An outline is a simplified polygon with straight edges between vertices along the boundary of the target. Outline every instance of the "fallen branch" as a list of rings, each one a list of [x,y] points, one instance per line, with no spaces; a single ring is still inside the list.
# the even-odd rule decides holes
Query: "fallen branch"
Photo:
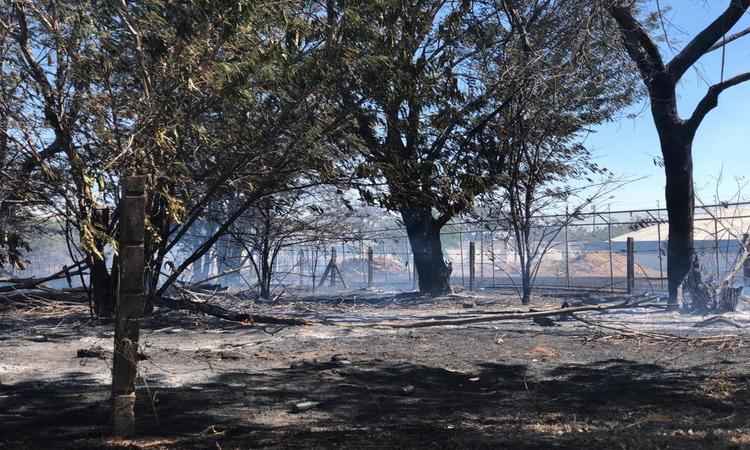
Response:
[[[44,302],[49,303],[54,302],[64,304],[71,304],[78,305],[87,303],[86,293],[84,288],[60,289],[61,290],[45,288],[41,286],[33,289],[12,291],[0,293],[0,302],[10,305],[11,304],[31,306],[36,302]]]
[[[737,328],[744,328],[743,326],[734,321],[724,317],[718,316],[713,317],[709,318],[695,324],[692,326],[698,328],[702,327],[711,326],[720,323],[728,324]]]
[[[231,321],[281,325],[310,325],[309,321],[303,319],[293,318],[282,318],[271,316],[242,313],[233,312],[218,306],[206,303],[196,302],[190,300],[186,298],[180,298],[160,297],[155,304],[156,306],[165,307],[170,309],[194,311]]]
[[[489,322],[508,320],[531,319],[542,317],[565,315],[581,312],[592,312],[631,308],[638,308],[653,307],[645,303],[653,300],[657,297],[649,297],[632,303],[629,299],[620,303],[608,305],[584,306],[523,313],[511,313],[461,319],[435,320],[405,323],[397,323],[385,322],[365,325],[361,325],[365,327],[415,328],[422,328],[440,326],[450,326]]]
[[[44,283],[55,280],[65,278],[69,279],[73,276],[85,273],[85,269],[74,270],[83,263],[80,262],[72,266],[63,269],[49,276],[40,278],[17,278],[0,280],[0,283],[7,283],[10,285],[4,286],[0,286],[0,293],[6,292],[10,292],[18,290],[31,289],[35,288]]]
[[[595,328],[599,328],[615,332],[619,336],[639,338],[647,338],[659,341],[680,341],[699,344],[713,344],[717,343],[722,344],[742,339],[742,336],[735,334],[729,334],[709,336],[681,336],[672,334],[651,332],[647,331],[640,331],[624,326],[620,326],[606,325],[600,322],[592,321],[573,315],[575,319],[585,324]]]

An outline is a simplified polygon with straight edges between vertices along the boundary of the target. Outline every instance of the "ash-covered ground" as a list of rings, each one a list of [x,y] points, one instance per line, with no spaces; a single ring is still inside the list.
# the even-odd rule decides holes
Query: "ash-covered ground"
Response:
[[[374,325],[488,316],[501,311],[529,311],[513,296],[490,291],[458,294],[434,299],[410,294],[363,291],[315,297],[286,297],[270,304],[216,295],[201,299],[234,310],[284,317],[302,317],[313,323],[303,327],[230,322],[199,314],[161,309],[144,321],[137,410],[139,438],[123,442],[108,438],[108,404],[113,325],[91,321],[84,305],[12,307],[0,311],[0,449],[79,448],[568,448],[750,448],[749,313],[724,314],[724,320],[705,323],[706,317],[669,312],[661,308],[631,308],[578,314],[583,321],[553,317],[554,326],[540,326],[528,318],[452,326],[403,329]],[[617,303],[616,298],[536,297],[530,307],[537,310],[559,307],[562,302]]]

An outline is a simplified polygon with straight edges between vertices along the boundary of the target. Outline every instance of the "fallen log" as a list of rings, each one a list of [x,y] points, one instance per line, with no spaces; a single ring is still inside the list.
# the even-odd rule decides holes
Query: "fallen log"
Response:
[[[309,321],[297,318],[285,318],[263,315],[233,312],[219,306],[206,303],[192,301],[186,298],[160,297],[155,303],[156,306],[179,310],[184,310],[198,312],[234,322],[241,322],[265,324],[298,326],[312,324]]]
[[[40,285],[50,281],[65,278],[69,279],[73,276],[86,273],[86,269],[76,269],[83,263],[79,263],[63,269],[51,275],[40,278],[16,278],[0,280],[0,283],[6,283],[6,286],[0,286],[0,293],[36,288]]]
[[[440,326],[452,326],[508,320],[530,319],[553,316],[562,316],[582,312],[592,312],[631,308],[643,308],[657,306],[646,304],[646,302],[656,299],[656,297],[649,297],[634,302],[629,300],[615,304],[584,306],[523,313],[512,312],[507,314],[500,314],[460,319],[436,320],[402,323],[383,322],[364,325],[360,326],[367,327],[377,327],[400,328],[404,329],[413,328],[422,328]]]

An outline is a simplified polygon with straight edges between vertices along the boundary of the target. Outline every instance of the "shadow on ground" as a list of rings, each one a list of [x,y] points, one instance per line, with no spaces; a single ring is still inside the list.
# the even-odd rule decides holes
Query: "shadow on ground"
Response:
[[[141,388],[137,409],[140,438],[127,444],[107,441],[107,388],[78,373],[61,374],[61,381],[0,385],[0,448],[141,448],[382,448],[573,448],[696,448],[747,448],[747,418],[750,411],[747,377],[723,375],[700,368],[681,371],[623,360],[607,360],[585,365],[564,365],[547,372],[541,380],[528,377],[527,366],[481,362],[476,373],[460,373],[437,367],[369,360],[357,362],[306,363],[284,370],[221,373],[207,383],[173,388],[159,387],[159,379],[149,379],[149,389]],[[319,403],[310,409],[296,413],[294,406],[306,401]]]

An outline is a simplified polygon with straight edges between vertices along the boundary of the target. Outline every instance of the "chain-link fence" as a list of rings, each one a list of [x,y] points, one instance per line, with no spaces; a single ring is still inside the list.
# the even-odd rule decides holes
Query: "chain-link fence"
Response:
[[[631,289],[636,292],[651,291],[665,291],[667,287],[667,251],[669,227],[665,208],[621,211],[591,211],[541,217],[534,221],[541,231],[531,233],[531,248],[537,250],[532,264],[535,275],[533,282],[534,289],[564,289],[618,291],[628,291],[628,266],[632,272]],[[417,285],[413,256],[406,233],[402,228],[358,231],[355,238],[284,249],[276,260],[276,284],[310,290],[372,287],[403,290],[414,289]],[[521,283],[521,259],[512,227],[503,219],[488,218],[449,224],[443,230],[441,236],[445,260],[452,266],[451,285],[469,288],[518,288]],[[723,278],[736,265],[744,236],[750,231],[750,209],[746,203],[698,206],[695,213],[695,248],[705,277]],[[325,273],[329,263],[334,263],[340,274],[331,283],[331,273]],[[628,256],[628,238],[632,239],[632,257]],[[472,280],[470,267],[473,262],[474,267]]]
[[[535,250],[533,288],[538,289],[563,289],[623,291],[628,290],[628,266],[632,271],[631,289],[637,292],[666,290],[668,229],[667,210],[653,209],[618,211],[592,210],[571,215],[562,214],[535,218],[530,235],[531,248]],[[271,269],[273,288],[309,293],[368,287],[397,290],[412,290],[418,286],[412,251],[404,228],[395,227],[383,229],[365,229],[350,231],[341,239],[311,240],[315,244],[281,246]],[[450,223],[443,228],[441,236],[444,258],[452,266],[451,285],[469,288],[518,288],[521,283],[521,257],[512,227],[503,218],[486,218]],[[697,207],[695,214],[695,249],[706,277],[723,278],[736,264],[744,234],[750,232],[750,203],[732,203]],[[202,277],[241,290],[257,290],[257,254],[251,259],[246,251],[226,253],[214,248],[204,259],[210,261],[209,267],[202,267]],[[48,237],[28,255],[31,263],[26,270],[13,272],[14,276],[43,276],[60,270],[63,264],[70,264],[65,244]],[[186,283],[201,280],[189,269],[181,279]],[[632,257],[628,257],[628,238],[632,239]],[[238,268],[226,277],[218,276],[230,268]],[[174,265],[181,259],[174,255]]]

